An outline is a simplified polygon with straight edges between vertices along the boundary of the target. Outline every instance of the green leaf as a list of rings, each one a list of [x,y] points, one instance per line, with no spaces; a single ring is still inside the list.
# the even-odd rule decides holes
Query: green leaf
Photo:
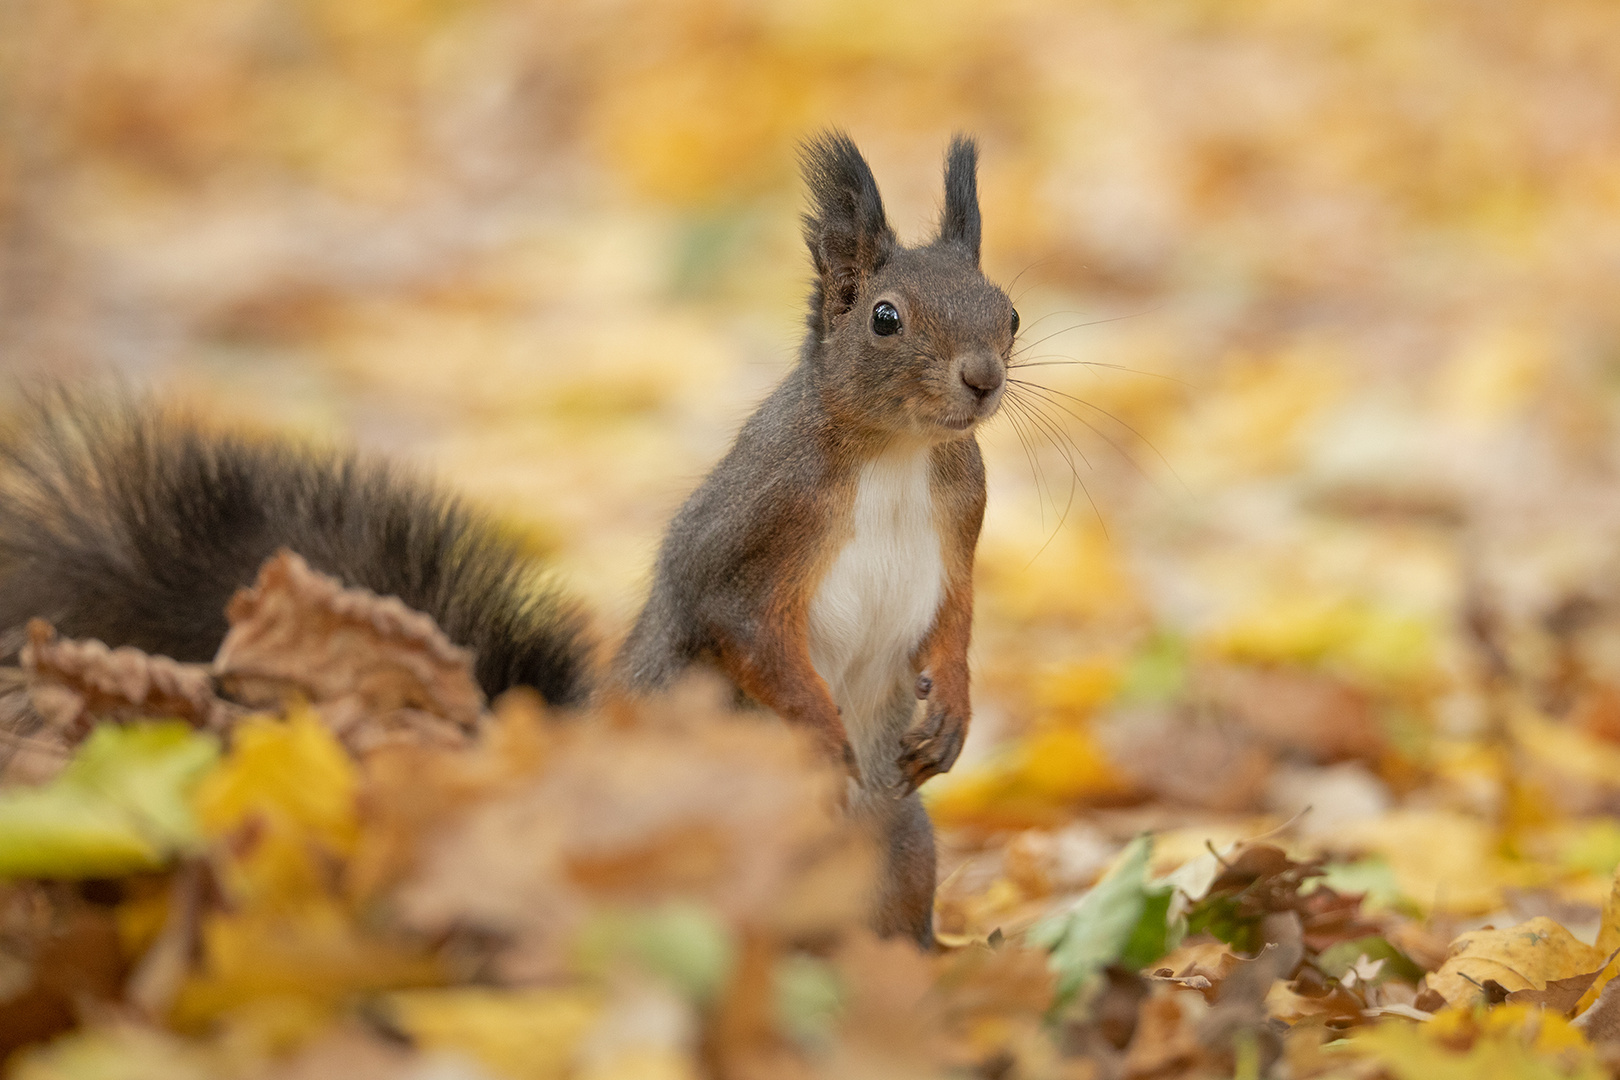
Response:
[[[1360,894],[1364,895],[1363,910],[1370,912],[1404,907],[1409,903],[1400,890],[1395,874],[1388,862],[1381,858],[1374,857],[1347,863],[1330,863],[1325,868],[1325,872],[1317,881],[1341,894]]]
[[[1341,978],[1363,956],[1373,961],[1386,961],[1374,983],[1380,983],[1392,977],[1415,984],[1423,977],[1424,971],[1403,952],[1381,936],[1374,935],[1350,941],[1338,942],[1322,952],[1317,959],[1316,966],[1325,974],[1336,979]]]
[[[1620,823],[1609,818],[1582,823],[1558,853],[1559,863],[1571,869],[1585,871],[1604,877],[1612,876],[1620,862]]]
[[[76,878],[114,876],[159,866],[177,853],[197,846],[200,836],[188,802],[192,788],[219,756],[218,740],[177,721],[122,726],[109,724],[96,728],[61,775],[47,785],[0,790],[0,876]]]
[[[845,990],[837,972],[830,963],[811,957],[795,954],[783,958],[773,968],[773,978],[776,1016],[781,1027],[802,1045],[813,1046],[826,1041],[832,1034],[834,1024],[844,1004]]]
[[[1141,969],[1159,959],[1180,943],[1182,923],[1170,920],[1170,909],[1174,890],[1162,888],[1156,892],[1147,892],[1140,916],[1130,938],[1126,944],[1119,961],[1122,966],[1133,969]]]
[[[0,877],[43,877],[62,878],[111,877],[161,865],[165,854],[123,811],[95,793],[77,787],[54,784],[44,788],[10,791],[0,794]]]
[[[1124,704],[1157,704],[1177,699],[1186,684],[1189,661],[1189,650],[1186,641],[1169,633],[1159,633],[1150,639],[1130,661],[1123,672],[1122,684],[1116,700]]]
[[[59,780],[97,793],[132,817],[152,840],[176,848],[196,845],[200,840],[200,832],[189,802],[193,787],[219,758],[219,742],[214,736],[199,732],[182,722],[172,721],[126,725],[104,724],[94,730]]]
[[[1146,914],[1150,919],[1147,871],[1151,850],[1151,837],[1143,834],[1130,843],[1108,873],[1071,908],[1042,920],[1028,931],[1026,941],[1050,951],[1049,966],[1058,976],[1058,1000],[1069,1001],[1106,966],[1123,961],[1128,948],[1141,936],[1141,952],[1151,951],[1154,946],[1154,931],[1141,929]],[[1163,923],[1171,891],[1160,887],[1152,890],[1158,921]]]
[[[1187,913],[1187,933],[1206,933],[1231,946],[1239,953],[1254,953],[1265,945],[1260,927],[1260,915],[1245,916],[1240,914],[1240,904],[1237,897],[1224,894],[1205,898],[1192,906]]]
[[[726,927],[715,914],[701,905],[679,902],[645,910],[599,912],[580,935],[580,960],[589,970],[604,971],[619,959],[631,959],[641,968],[668,981],[674,988],[699,1003],[713,998],[727,983],[734,961],[734,947]]]

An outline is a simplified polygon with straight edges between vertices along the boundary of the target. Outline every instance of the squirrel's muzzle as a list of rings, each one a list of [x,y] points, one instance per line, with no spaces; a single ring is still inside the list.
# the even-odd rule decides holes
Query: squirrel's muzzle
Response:
[[[976,405],[987,404],[994,394],[1002,388],[1005,382],[1005,370],[999,358],[987,352],[975,352],[964,358],[961,365],[960,376],[962,383],[973,396]]]

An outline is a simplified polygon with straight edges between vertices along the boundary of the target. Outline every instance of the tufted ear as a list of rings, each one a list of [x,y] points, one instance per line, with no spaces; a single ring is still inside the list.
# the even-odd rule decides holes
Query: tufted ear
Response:
[[[953,139],[947,154],[944,177],[945,201],[940,224],[939,241],[960,246],[969,254],[975,265],[979,263],[981,240],[981,221],[977,194],[976,175],[978,152],[976,141],[958,134]]]
[[[887,221],[878,188],[869,167],[848,135],[835,130],[816,136],[802,145],[799,160],[809,192],[812,209],[803,217],[804,233],[818,277],[810,315],[811,326],[822,336],[830,329],[832,319],[850,309],[865,282],[889,259],[897,241]]]

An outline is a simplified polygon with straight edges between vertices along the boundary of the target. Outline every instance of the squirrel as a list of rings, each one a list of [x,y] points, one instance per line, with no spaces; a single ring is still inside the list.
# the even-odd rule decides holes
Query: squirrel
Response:
[[[294,550],[316,569],[431,615],[452,640],[474,652],[474,675],[490,699],[516,685],[529,685],[553,706],[580,705],[592,690],[594,647],[584,609],[541,575],[521,543],[461,500],[385,461],[311,449],[286,441],[217,433],[177,410],[145,407],[120,394],[94,395],[56,387],[32,394],[0,441],[0,662],[16,664],[29,618],[44,618],[63,634],[194,662],[211,661],[228,629],[224,608],[237,590],[252,585],[262,564],[280,548]]]
[[[925,779],[950,769],[962,749],[970,718],[967,654],[972,617],[972,565],[986,504],[985,471],[973,432],[1000,408],[1018,316],[1009,297],[981,273],[976,143],[957,136],[946,155],[944,205],[936,238],[924,246],[903,247],[889,225],[872,171],[848,136],[832,131],[805,144],[800,157],[812,204],[802,223],[816,273],[800,361],[745,423],[731,449],[678,512],[664,537],[649,598],[615,660],[614,679],[635,691],[657,690],[693,664],[717,667],[743,695],[810,731],[851,776],[850,811],[875,830],[884,859],[877,928],[931,946],[935,859],[932,828],[915,790]]]
[[[800,361],[743,427],[733,447],[676,515],[663,540],[648,600],[606,674],[612,686],[638,694],[658,690],[694,664],[716,665],[743,695],[810,731],[851,777],[848,811],[875,831],[884,859],[874,927],[933,946],[934,835],[915,788],[956,761],[970,722],[967,655],[972,609],[972,564],[985,506],[985,474],[973,431],[999,409],[1018,315],[1007,296],[981,273],[976,144],[958,136],[946,154],[944,207],[937,238],[922,247],[901,246],[888,223],[872,171],[848,136],[832,131],[806,143],[800,155],[813,206],[803,224],[816,275]],[[64,634],[196,662],[212,658],[226,632],[225,604],[278,548],[295,550],[315,569],[425,612],[475,656],[475,674],[488,697],[527,684],[556,706],[585,703],[600,680],[584,609],[540,578],[519,545],[457,498],[382,461],[213,431],[177,412],[57,390],[35,396],[0,442],[0,661],[15,662],[29,618],[44,617]]]

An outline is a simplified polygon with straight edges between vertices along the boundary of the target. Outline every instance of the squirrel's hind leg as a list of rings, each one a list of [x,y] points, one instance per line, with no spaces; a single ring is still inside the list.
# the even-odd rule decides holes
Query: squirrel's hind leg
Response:
[[[880,935],[909,937],[925,950],[934,949],[933,913],[936,879],[936,860],[933,828],[917,793],[913,792],[902,799],[888,801],[886,806],[867,804],[877,820],[873,821],[879,846],[880,872],[873,927]]]
[[[933,911],[936,880],[936,860],[933,828],[916,790],[897,798],[908,787],[898,765],[902,737],[910,729],[918,708],[911,682],[897,684],[870,731],[871,739],[864,744],[861,765],[867,781],[851,803],[851,812],[871,830],[880,857],[872,927],[883,936],[908,936],[926,951],[934,948]]]

